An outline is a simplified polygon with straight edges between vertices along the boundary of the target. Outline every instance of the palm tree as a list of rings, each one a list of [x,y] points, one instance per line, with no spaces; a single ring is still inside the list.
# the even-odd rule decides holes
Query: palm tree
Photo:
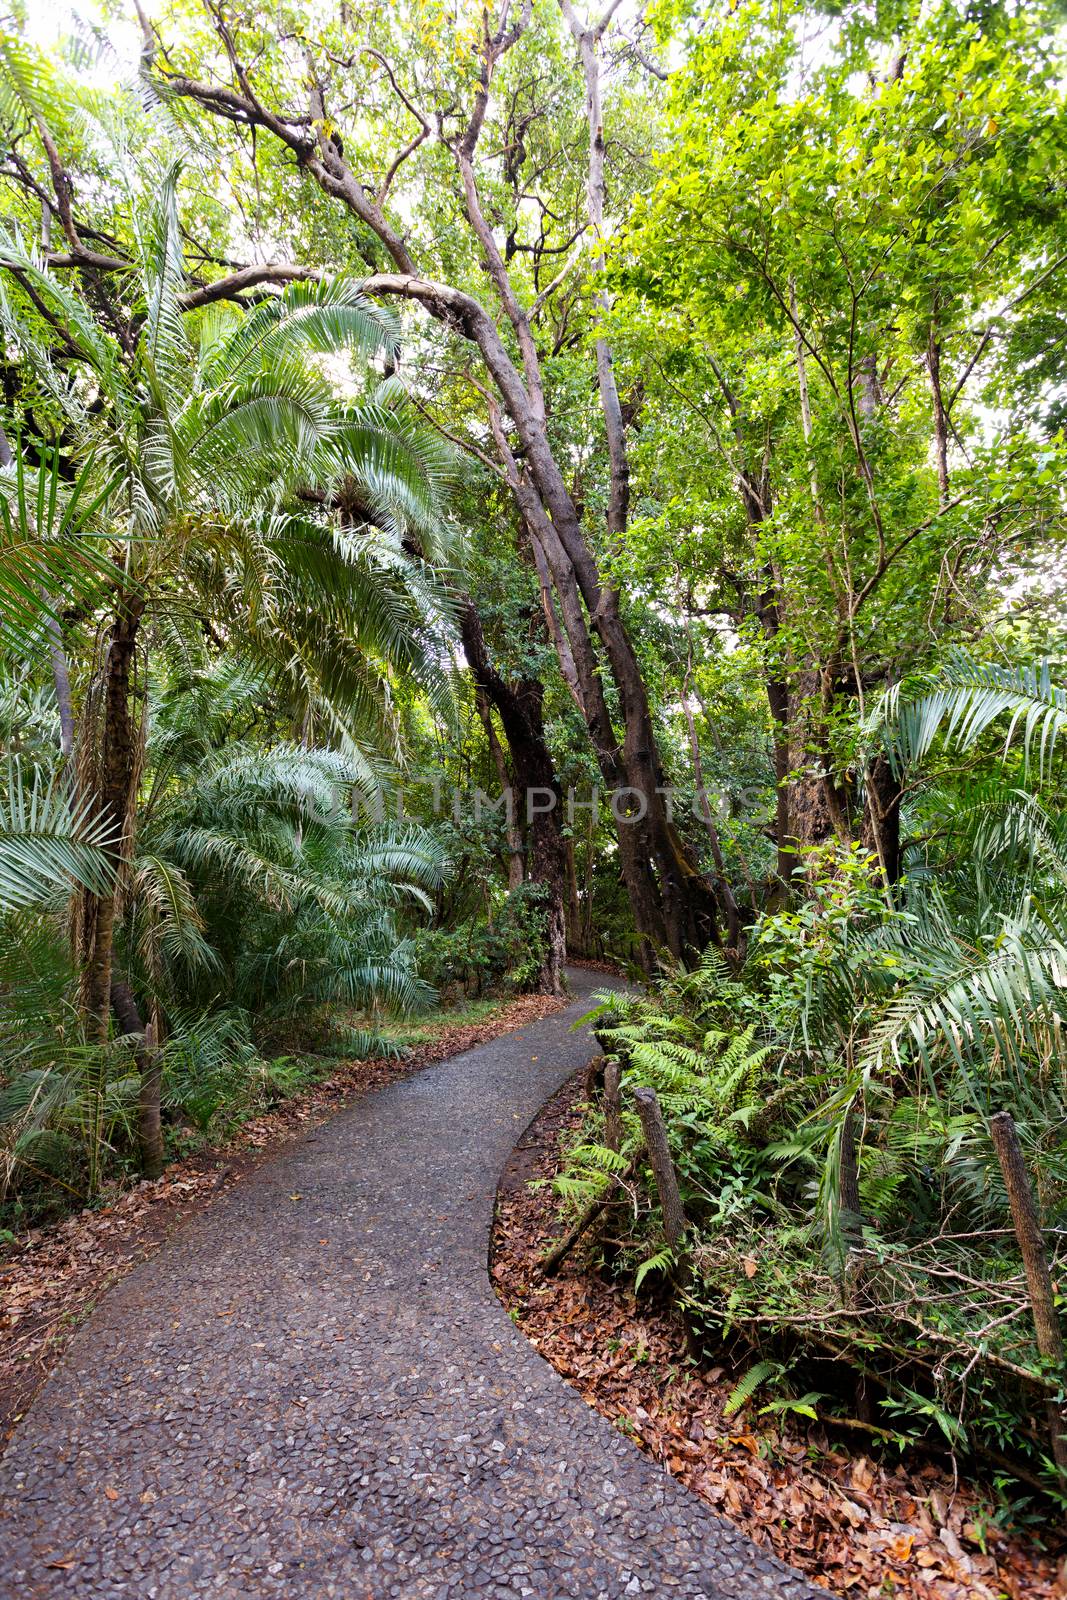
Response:
[[[1008,1108],[1034,1137],[1034,1159],[1051,1189],[1062,1182],[1062,1156],[1056,1150],[1067,1109],[1067,1078],[1061,1041],[1067,1022],[1067,823],[1055,784],[1057,743],[1067,725],[1067,694],[1047,661],[1028,666],[988,665],[958,652],[912,693],[894,689],[882,707],[882,732],[916,817],[930,819],[931,827],[904,848],[905,874],[897,903],[877,926],[843,929],[835,958],[809,989],[801,1030],[807,1043],[835,1066],[836,1090],[821,1109],[838,1145],[854,1108],[862,1105],[867,1139],[893,1141],[914,1116],[952,1128],[959,1166],[995,1166],[987,1130],[991,1114]],[[939,736],[946,754],[986,751],[987,774],[968,782],[952,771],[943,777],[929,758]],[[922,1190],[921,1166],[931,1156],[917,1136],[910,1141],[917,1191]],[[894,1156],[905,1166],[909,1144],[902,1133]],[[989,739],[1000,724],[1005,732],[999,753]],[[1016,743],[1022,745],[1022,769],[1012,754]]]
[[[82,1019],[70,1001],[74,975],[62,926],[70,875],[75,869],[103,888],[108,859],[59,851],[52,884],[42,870],[37,839],[55,835],[49,792],[23,796],[16,814],[32,847],[32,875],[7,870],[4,808],[0,805],[0,887],[16,907],[0,914],[0,1193],[17,1180],[46,1198],[59,1186],[97,1188],[107,1147],[136,1143],[147,1169],[163,1164],[162,1100],[201,1119],[225,1099],[241,1098],[248,1075],[265,1070],[256,1049],[275,1026],[305,1023],[321,1009],[342,1022],[348,1008],[420,1009],[434,997],[415,971],[413,941],[402,932],[406,909],[421,910],[446,869],[442,848],[432,833],[412,825],[370,824],[353,815],[350,794],[364,769],[343,751],[274,740],[246,715],[249,704],[271,704],[272,686],[245,661],[231,655],[211,659],[204,649],[194,672],[159,661],[152,674],[153,716],[138,787],[138,828],[118,898],[113,996],[117,1036],[105,1045],[86,1040]],[[43,784],[41,766],[55,737],[55,704],[32,701],[37,737],[19,760]],[[384,1048],[376,1031],[342,1028],[345,1053],[371,1056]],[[10,694],[0,700],[13,725],[28,726]]]
[[[422,673],[440,695],[445,687],[433,634],[441,615],[441,596],[430,569],[404,549],[404,529],[418,528],[423,547],[434,548],[442,463],[405,418],[390,386],[360,402],[342,397],[328,365],[390,352],[394,326],[346,277],[295,286],[248,309],[225,305],[185,314],[179,304],[184,282],[174,169],[169,170],[150,206],[133,207],[136,260],[123,300],[131,307],[126,326],[111,332],[83,297],[13,239],[0,248],[9,279],[0,306],[3,326],[28,367],[42,410],[47,407],[99,489],[77,531],[79,554],[90,526],[106,582],[96,668],[84,695],[77,749],[77,786],[104,838],[115,884],[128,875],[145,726],[145,637],[177,639],[208,617],[285,680],[299,714],[322,711],[352,753],[368,733],[374,746],[387,729],[387,676],[395,667]],[[81,1003],[89,1039],[103,1045],[109,1034],[117,891],[96,884],[81,895],[77,942],[81,963]],[[49,544],[9,471],[8,502],[23,568],[33,547]],[[341,519],[332,508],[340,489],[361,508],[359,520]],[[48,545],[49,577],[63,577]]]
[[[45,902],[56,889],[75,883],[90,892],[104,894],[113,889],[113,872],[109,855],[110,835],[93,812],[90,801],[73,799],[64,783],[38,770],[26,771],[27,763],[11,754],[0,776],[0,916]]]
[[[410,945],[397,933],[396,914],[406,903],[429,908],[425,893],[441,883],[445,856],[434,835],[414,824],[363,823],[354,816],[349,794],[361,778],[361,766],[340,750],[225,736],[226,709],[248,668],[225,658],[162,695],[146,759],[146,778],[124,942],[131,962],[151,993],[177,1004],[207,1003],[220,991],[254,1018],[253,1028],[288,1010],[336,1002],[362,1007],[384,1001],[399,1009],[417,1009],[433,996],[413,970]]]
[[[837,970],[847,989],[835,1001],[854,1013],[861,991],[885,999],[858,1053],[862,1066],[880,1066],[909,1050],[925,1060],[935,1052],[963,1067],[965,1061],[1016,1067],[1042,1048],[1048,1030],[1067,1021],[1067,819],[1042,797],[1053,775],[1058,741],[1067,727],[1067,689],[1056,682],[1050,661],[1018,666],[982,663],[957,650],[926,683],[908,695],[898,687],[888,694],[881,712],[887,746],[902,778],[917,784],[938,736],[948,752],[971,753],[998,724],[1005,725],[1000,760],[987,780],[966,786],[938,783],[936,768],[926,778],[935,791],[924,807],[939,818],[934,839],[910,846],[904,913],[868,938],[871,960],[854,957]],[[1024,765],[1020,774],[1005,763],[1015,743],[1021,743]]]

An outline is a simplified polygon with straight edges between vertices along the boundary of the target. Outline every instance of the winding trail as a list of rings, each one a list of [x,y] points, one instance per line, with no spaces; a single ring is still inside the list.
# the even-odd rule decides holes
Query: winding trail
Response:
[[[276,1597],[280,1600],[500,1597],[607,1600],[622,1596],[825,1597],[718,1518],[583,1403],[515,1329],[492,1292],[485,1265],[493,1199],[500,1168],[541,1104],[590,1056],[589,1039],[569,1029],[604,978],[575,969],[571,1008],[379,1091],[264,1164],[114,1288],[75,1339],[0,1462],[0,1595],[5,1600],[72,1594],[99,1600]]]

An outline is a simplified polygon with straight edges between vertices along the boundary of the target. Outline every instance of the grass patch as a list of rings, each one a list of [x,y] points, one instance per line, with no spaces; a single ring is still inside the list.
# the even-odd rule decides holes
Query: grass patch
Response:
[[[469,1026],[486,1022],[505,1011],[514,1002],[514,996],[466,1000],[452,1008],[440,1008],[419,1017],[383,1021],[377,1030],[382,1038],[401,1049],[410,1049],[427,1043],[453,1028]]]

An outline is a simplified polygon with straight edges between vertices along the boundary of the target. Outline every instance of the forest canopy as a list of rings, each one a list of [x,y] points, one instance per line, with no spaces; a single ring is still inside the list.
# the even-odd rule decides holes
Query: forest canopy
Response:
[[[1064,499],[1067,411],[1065,27],[1056,0],[664,0],[587,10],[578,0],[401,0],[353,5],[146,0],[62,13],[55,33],[16,4],[0,38],[0,648],[0,1196],[13,1229],[98,1195],[304,1082],[305,1063],[396,1050],[396,1018],[501,991],[562,992],[568,956],[615,963],[643,989],[596,1024],[621,1073],[622,1120],[594,1098],[557,1183],[577,1218],[638,1171],[646,1188],[606,1266],[627,1283],[670,1285],[705,1351],[740,1337],[760,1385],[894,1439],[931,1438],[1062,1502],[1067,1478],[1061,1285],[1067,1256],[1067,885]],[[652,1088],[662,1106],[685,1213],[685,1238],[667,1232],[632,1091]],[[1005,1160],[1018,1149],[1045,1264],[1034,1279]]]

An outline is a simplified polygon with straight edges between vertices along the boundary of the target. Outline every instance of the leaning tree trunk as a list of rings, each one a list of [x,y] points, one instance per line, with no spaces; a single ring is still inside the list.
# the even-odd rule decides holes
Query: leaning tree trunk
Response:
[[[528,310],[521,302],[481,202],[473,158],[486,117],[494,68],[528,26],[532,12],[527,5],[519,18],[483,35],[467,131],[449,144],[460,178],[467,218],[500,309],[494,313],[464,289],[422,276],[406,237],[388,220],[374,191],[350,165],[341,139],[326,131],[330,124],[325,90],[308,55],[309,115],[290,120],[285,113],[269,112],[253,93],[243,65],[240,93],[167,72],[168,91],[195,99],[217,116],[221,105],[290,147],[302,171],[350,211],[385,246],[394,270],[375,272],[364,281],[367,295],[407,297],[479,350],[497,394],[487,394],[487,406],[506,477],[559,597],[568,648],[579,661],[588,730],[608,786],[632,792],[618,803],[616,819],[621,864],[646,964],[657,946],[682,956],[717,936],[717,912],[713,887],[700,871],[694,851],[673,823],[644,679],[612,586],[603,581],[550,441],[544,376]],[[607,343],[598,339],[597,371],[613,477],[607,530],[613,538],[626,527],[627,477],[621,415]],[[589,186],[590,220],[595,233],[603,213],[603,136],[598,117],[598,46],[611,12],[588,40],[580,39],[591,131]],[[623,737],[618,744],[598,688],[597,645],[618,692]],[[512,452],[500,426],[501,412],[508,417],[517,449]]]
[[[719,938],[714,888],[701,872],[693,849],[674,824],[645,683],[613,589],[603,581],[585,542],[575,508],[549,449],[537,447],[537,429],[532,433],[528,475],[520,471],[498,424],[493,430],[540,570],[551,579],[563,626],[550,626],[565,675],[583,714],[601,775],[611,800],[622,875],[634,916],[642,964],[650,970],[656,950],[665,948],[678,958]],[[618,741],[607,704],[594,633],[608,664],[621,706],[622,742]],[[534,487],[534,456],[539,457],[540,487]]]
[[[545,950],[538,981],[538,992],[557,994],[562,992],[566,944],[566,855],[561,823],[562,798],[553,762],[545,740],[543,718],[543,686],[538,680],[525,678],[513,683],[506,681],[492,666],[478,613],[469,599],[460,612],[460,627],[464,650],[479,692],[498,712],[508,748],[514,781],[513,805],[526,809],[527,797],[542,792],[528,811],[529,842],[528,881],[543,885],[547,893],[545,913]]]

